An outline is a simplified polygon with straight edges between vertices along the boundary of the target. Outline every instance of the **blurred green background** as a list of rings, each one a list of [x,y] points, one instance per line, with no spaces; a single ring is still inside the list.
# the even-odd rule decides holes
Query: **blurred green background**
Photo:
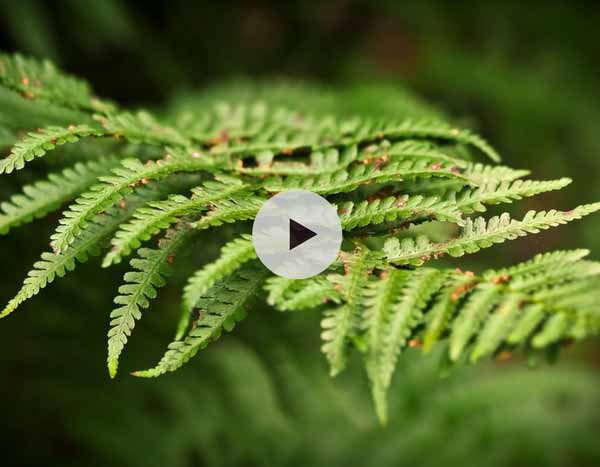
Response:
[[[60,281],[0,325],[0,450],[3,465],[216,466],[220,465],[383,466],[394,465],[591,466],[600,464],[600,348],[597,341],[565,350],[558,363],[529,369],[522,359],[458,369],[441,379],[436,355],[426,358],[410,350],[402,360],[393,387],[391,422],[387,428],[377,426],[364,376],[358,368],[332,381],[319,351],[319,317],[313,314],[281,314],[258,308],[243,324],[179,372],[150,382],[125,375],[110,382],[105,369],[105,338],[111,301],[123,271],[106,271],[86,264],[68,281]],[[522,202],[516,210],[559,208],[600,200],[600,105],[600,68],[598,62],[600,6],[590,2],[396,2],[390,1],[274,2],[129,2],[114,0],[93,2],[20,0],[0,3],[0,48],[50,58],[62,67],[89,80],[98,94],[131,106],[159,109],[214,93],[231,81],[286,79],[320,84],[323,94],[342,92],[343,113],[388,114],[420,103],[405,96],[410,92],[462,123],[478,130],[503,154],[506,165],[532,169],[535,178],[574,177],[575,183],[566,190]],[[501,246],[464,261],[472,268],[509,264],[553,248],[587,247],[600,254],[600,216]],[[176,319],[183,265],[133,336],[122,366],[135,370],[155,361],[168,341]],[[7,301],[46,244],[53,224],[44,219],[1,238],[0,301]],[[191,266],[215,254],[211,244],[183,259]],[[17,189],[17,181],[7,177],[0,184],[1,200]]]

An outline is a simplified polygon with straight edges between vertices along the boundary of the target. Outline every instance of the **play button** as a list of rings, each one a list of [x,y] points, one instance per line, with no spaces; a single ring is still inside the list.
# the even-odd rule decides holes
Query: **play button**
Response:
[[[323,197],[306,190],[291,190],[277,194],[264,203],[254,221],[252,233],[253,243],[258,257],[266,267],[276,274],[290,279],[301,279],[316,275],[328,268],[338,255],[342,240],[342,229],[336,209]]]
[[[316,233],[290,218],[289,225],[289,249],[291,250],[317,235]]]

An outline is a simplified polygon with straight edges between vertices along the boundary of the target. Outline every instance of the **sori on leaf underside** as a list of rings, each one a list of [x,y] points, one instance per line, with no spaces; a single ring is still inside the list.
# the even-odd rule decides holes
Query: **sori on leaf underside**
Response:
[[[530,351],[597,334],[600,329],[600,264],[585,259],[586,250],[560,251],[541,254],[524,263],[478,274],[437,265],[436,260],[446,255],[457,257],[575,220],[600,209],[600,202],[563,210],[545,209],[514,218],[508,213],[482,218],[489,205],[503,204],[566,187],[571,179],[528,180],[528,171],[502,166],[497,152],[477,134],[432,116],[426,111],[374,118],[325,113],[322,109],[304,109],[303,102],[291,100],[286,108],[263,92],[262,100],[184,108],[158,117],[146,112],[130,112],[95,96],[85,82],[62,72],[48,62],[5,53],[0,56],[0,113],[8,134],[21,134],[0,160],[0,177],[15,176],[35,160],[38,167],[47,167],[46,176],[27,185],[0,205],[0,234],[14,234],[12,229],[64,209],[49,243],[50,247],[33,266],[22,285],[0,314],[2,318],[92,256],[103,255],[102,267],[109,267],[132,256],[109,319],[107,362],[111,378],[116,375],[121,354],[135,326],[170,275],[174,258],[190,245],[216,234],[222,241],[219,257],[191,272],[182,294],[181,315],[174,340],[155,366],[132,374],[148,378],[175,370],[253,311],[254,300],[264,300],[279,311],[314,310],[322,314],[323,351],[335,376],[344,369],[352,349],[363,355],[379,419],[386,421],[386,396],[398,358],[407,348],[420,347],[426,352],[442,340],[446,363],[471,362],[519,348]],[[345,238],[338,260],[323,274],[303,281],[274,277],[257,261],[248,228],[263,202],[272,194],[293,188],[308,189],[327,197],[338,209]],[[433,225],[445,227],[445,239],[436,238],[426,230]],[[101,156],[90,148],[107,143],[110,151]],[[318,90],[307,88],[304,92],[318,102]],[[51,164],[53,151],[62,154],[61,162]],[[65,151],[62,147],[77,143],[79,150]]]

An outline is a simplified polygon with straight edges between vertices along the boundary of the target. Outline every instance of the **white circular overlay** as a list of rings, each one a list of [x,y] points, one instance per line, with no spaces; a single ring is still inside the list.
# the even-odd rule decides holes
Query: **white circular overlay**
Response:
[[[342,228],[336,209],[324,198],[312,192],[304,190],[290,190],[275,195],[263,204],[254,221],[252,233],[253,243],[258,257],[267,268],[277,275],[292,279],[301,279],[310,277],[321,273],[337,258],[342,240]]]

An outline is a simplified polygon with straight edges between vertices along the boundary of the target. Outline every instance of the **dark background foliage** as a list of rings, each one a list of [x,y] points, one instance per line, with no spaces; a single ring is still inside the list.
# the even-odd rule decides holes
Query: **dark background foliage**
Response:
[[[141,381],[125,375],[109,382],[104,366],[108,313],[121,271],[106,271],[87,265],[69,281],[59,282],[0,325],[0,449],[4,465],[124,465],[128,466],[263,465],[556,465],[597,465],[600,458],[597,436],[600,428],[599,354],[596,342],[564,351],[558,364],[529,369],[522,359],[457,370],[440,380],[436,356],[424,358],[411,352],[402,361],[392,395],[392,423],[385,429],[376,424],[363,375],[358,370],[332,381],[319,351],[317,315],[283,315],[259,308],[245,323],[182,371],[155,381]],[[331,89],[353,94],[356,111],[374,114],[399,87],[412,90],[437,107],[479,130],[499,149],[508,165],[532,169],[536,178],[573,177],[576,182],[565,191],[527,201],[525,208],[563,208],[600,199],[599,169],[600,71],[597,65],[599,7],[591,2],[442,2],[344,1],[320,2],[127,2],[115,0],[98,2],[24,0],[0,4],[0,48],[50,58],[69,71],[89,79],[97,93],[131,106],[158,107],[199,87],[220,86],[232,80],[280,78],[315,81]],[[507,264],[553,248],[588,247],[598,259],[600,218],[596,217],[528,239],[497,247],[468,260],[468,267]],[[7,300],[46,244],[52,225],[45,219],[1,238],[0,300]],[[166,288],[131,342],[123,366],[137,369],[154,361],[168,341],[178,310],[178,286]],[[196,264],[215,254],[209,244],[182,260]],[[15,181],[4,178],[0,184],[1,200],[16,189]]]

